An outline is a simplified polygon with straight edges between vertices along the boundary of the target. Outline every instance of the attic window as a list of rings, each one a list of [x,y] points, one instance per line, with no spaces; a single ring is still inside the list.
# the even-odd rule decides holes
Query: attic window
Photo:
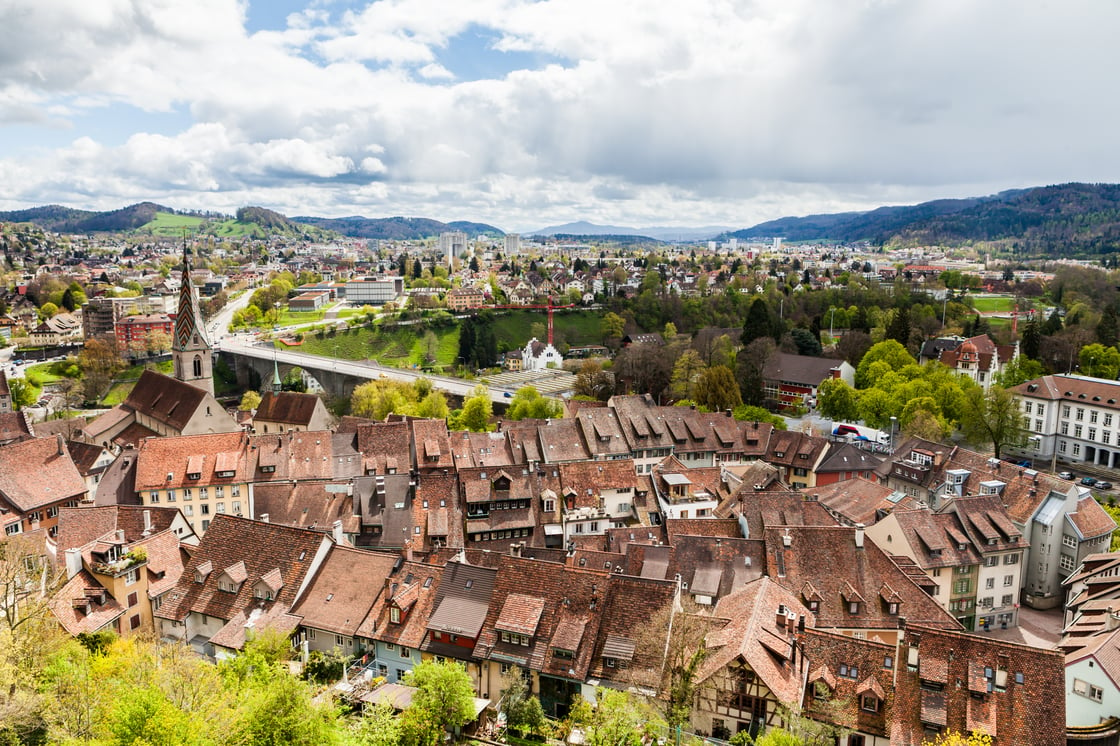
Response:
[[[234,476],[235,472],[233,471],[222,471],[217,473],[217,477],[222,478],[230,478]]]
[[[276,468],[274,464],[260,464],[260,471],[263,473],[274,473]],[[197,477],[191,477],[196,479]]]
[[[396,606],[390,606],[390,622],[395,624],[399,624],[401,620],[401,609]]]
[[[775,457],[780,458],[784,457],[784,452],[782,451],[775,451],[775,454],[774,452]]]
[[[432,582],[432,577],[430,576],[425,579],[423,586],[424,588],[428,588],[431,586]]]
[[[201,476],[201,472],[188,472],[186,476],[191,480],[198,480]]]

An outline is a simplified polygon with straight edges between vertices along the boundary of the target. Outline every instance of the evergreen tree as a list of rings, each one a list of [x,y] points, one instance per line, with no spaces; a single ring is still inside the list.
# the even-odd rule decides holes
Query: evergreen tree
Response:
[[[1057,307],[1053,311],[1046,321],[1042,326],[1042,334],[1045,336],[1051,336],[1061,331],[1063,327],[1062,317]]]
[[[908,347],[911,333],[910,312],[908,307],[900,306],[896,311],[886,331],[886,338],[894,340],[898,342],[904,347]]]
[[[422,274],[423,268],[420,259],[416,258],[414,261],[411,275],[413,279],[419,278]]]
[[[1020,344],[1020,353],[1024,356],[1033,360],[1037,360],[1040,352],[1042,337],[1041,325],[1037,319],[1032,317],[1025,323]]]
[[[764,337],[772,336],[773,330],[773,325],[769,308],[766,302],[761,298],[755,298],[748,311],[741,336],[742,345],[746,346],[757,339]]]
[[[1115,346],[1120,337],[1120,319],[1114,306],[1110,305],[1104,309],[1096,330],[1097,341],[1102,345],[1106,347],[1110,347]],[[65,306],[65,296],[63,302]]]

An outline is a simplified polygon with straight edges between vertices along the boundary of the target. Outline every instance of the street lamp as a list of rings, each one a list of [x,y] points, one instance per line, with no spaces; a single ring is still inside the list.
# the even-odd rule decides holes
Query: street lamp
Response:
[[[834,319],[835,313],[835,307],[831,308],[830,323],[830,344],[835,344],[835,340],[833,332]]]
[[[890,443],[891,452],[893,453],[895,449],[895,432],[897,420],[897,416],[891,416],[890,419],[891,424]]]

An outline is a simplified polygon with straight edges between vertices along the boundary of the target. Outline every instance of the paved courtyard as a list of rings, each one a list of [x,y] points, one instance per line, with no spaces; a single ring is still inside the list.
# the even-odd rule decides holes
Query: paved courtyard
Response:
[[[1034,647],[1046,649],[1056,649],[1061,634],[1063,615],[1062,608],[1045,611],[1031,609],[1024,606],[1019,609],[1019,626],[1005,630],[995,628],[988,632],[980,631],[974,634],[1024,644]]]

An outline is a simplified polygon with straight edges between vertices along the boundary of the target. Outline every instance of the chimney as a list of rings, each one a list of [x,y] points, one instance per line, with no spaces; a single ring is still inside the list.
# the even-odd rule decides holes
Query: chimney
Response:
[[[944,459],[944,455],[943,451],[936,451],[934,459],[934,466],[938,467],[942,465]]]
[[[522,552],[523,542],[517,542],[510,545],[509,549],[511,557],[522,557]]]
[[[779,629],[785,629],[787,620],[786,611],[786,607],[783,605],[779,605],[777,609],[775,621],[776,625]]]
[[[125,533],[123,529],[116,529],[115,534],[116,540],[121,542],[125,541]]]
[[[270,519],[269,513],[262,513],[259,517],[260,522],[269,523],[269,517]]]
[[[855,545],[857,549],[864,549],[864,533],[865,525],[862,523],[857,523],[855,527]]]
[[[143,536],[149,536],[152,530],[151,515],[151,511],[146,508],[143,512]]]
[[[787,531],[782,537],[783,546],[787,548],[791,547],[792,541],[792,537]]]
[[[410,562],[413,561],[413,544],[411,538],[405,542],[404,547],[404,556],[406,560]]]
[[[62,434],[58,433],[56,436],[57,442],[57,455],[62,456],[66,454],[66,442]]]
[[[336,544],[342,544],[346,543],[341,520],[335,520],[332,525],[332,538]]]
[[[80,549],[75,548],[65,550],[65,559],[67,578],[71,579],[82,570],[82,557]]]

